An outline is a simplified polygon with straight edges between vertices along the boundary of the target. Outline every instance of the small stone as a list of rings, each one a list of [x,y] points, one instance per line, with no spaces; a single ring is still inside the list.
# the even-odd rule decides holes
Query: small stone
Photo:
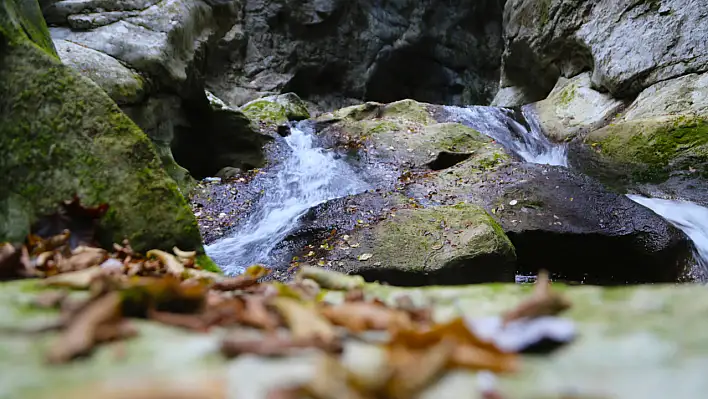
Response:
[[[511,200],[509,203],[510,206],[513,206],[518,204],[518,201],[516,200]]]
[[[372,258],[373,256],[374,255],[369,253],[365,253],[360,255],[359,255],[357,259],[360,261],[366,261]]]

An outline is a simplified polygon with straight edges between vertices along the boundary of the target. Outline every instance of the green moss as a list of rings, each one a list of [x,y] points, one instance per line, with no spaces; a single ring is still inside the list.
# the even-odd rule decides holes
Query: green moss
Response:
[[[202,254],[197,256],[195,260],[195,264],[199,266],[201,269],[212,272],[219,273],[224,273],[219,267],[207,254]]]
[[[693,116],[679,116],[659,119],[631,121],[615,124],[592,134],[587,142],[600,150],[602,158],[627,167],[632,179],[643,182],[659,182],[665,180],[674,171],[696,168],[704,176],[707,172],[706,167],[708,163],[708,121],[702,118]]]
[[[28,39],[48,54],[59,59],[37,0],[4,0],[0,5],[0,35],[8,38],[10,42],[16,44]]]
[[[577,86],[574,84],[570,84],[562,89],[558,96],[558,104],[562,106],[568,106],[575,97],[576,95]]]
[[[379,122],[371,122],[365,132],[370,135],[373,134],[384,133],[396,131],[400,131],[403,127],[399,124],[394,122],[388,121],[383,121]]]
[[[540,0],[538,3],[538,12],[540,24],[541,28],[543,28],[548,24],[550,17],[550,12],[551,0]]]
[[[426,124],[435,123],[435,121],[429,114],[424,104],[408,99],[402,100],[386,105],[383,109],[382,117],[389,119],[392,118],[405,120],[406,121],[415,123]]]
[[[265,100],[257,100],[246,105],[241,109],[243,113],[247,115],[250,119],[274,124],[279,124],[286,123],[288,120],[286,109],[281,105],[277,103]]]
[[[152,144],[142,131],[99,89],[92,83],[27,41],[20,42],[3,47],[0,59],[0,119],[4,121],[0,126],[0,186],[11,188],[0,192],[0,203],[17,202],[7,200],[11,196],[30,206],[25,212],[30,223],[44,215],[55,211],[59,203],[77,194],[85,205],[109,204],[112,210],[101,222],[101,240],[105,246],[128,237],[137,251],[155,248],[171,249],[174,244],[186,250],[201,248],[201,240],[195,220],[185,200],[172,180],[166,177]],[[0,240],[22,240],[28,226],[11,226],[1,233]]]

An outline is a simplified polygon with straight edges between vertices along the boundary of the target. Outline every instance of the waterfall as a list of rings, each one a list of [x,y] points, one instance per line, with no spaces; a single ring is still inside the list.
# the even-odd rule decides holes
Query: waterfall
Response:
[[[695,249],[694,256],[704,273],[708,273],[708,209],[687,201],[669,200],[654,198],[648,198],[636,195],[627,195],[631,200],[650,209],[684,232],[692,241]]]
[[[552,143],[544,134],[531,109],[527,105],[520,109],[527,126],[514,119],[512,110],[503,108],[484,106],[454,107],[448,105],[445,109],[451,117],[454,122],[460,123],[472,128],[492,138],[508,150],[528,162],[532,163],[567,166],[567,146],[563,144]]]
[[[345,162],[336,158],[334,153],[316,146],[314,142],[315,138],[311,124],[307,122],[301,122],[291,128],[291,134],[284,139],[290,152],[285,160],[275,168],[272,180],[266,185],[267,189],[247,219],[238,226],[234,234],[218,241],[206,247],[207,254],[229,275],[240,274],[248,266],[255,263],[268,263],[275,248],[290,233],[298,227],[299,219],[311,208],[326,201],[365,191],[368,187]]]

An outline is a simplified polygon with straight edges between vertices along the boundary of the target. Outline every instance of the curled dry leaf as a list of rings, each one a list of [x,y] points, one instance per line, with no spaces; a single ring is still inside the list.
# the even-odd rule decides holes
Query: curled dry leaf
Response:
[[[368,397],[353,386],[350,373],[335,357],[329,356],[323,356],[318,364],[316,373],[314,378],[299,388],[307,395],[302,397],[309,397],[317,399],[367,399]]]
[[[246,325],[263,329],[267,331],[274,331],[280,324],[279,318],[268,310],[265,298],[256,296],[247,296],[245,297],[239,298],[244,304],[244,311],[240,317],[240,322]]]
[[[414,397],[444,372],[451,356],[456,347],[455,343],[449,339],[445,339],[425,349],[412,350],[406,346],[393,344],[389,349],[389,366],[393,372],[385,388],[387,398],[396,399],[405,399]]]
[[[394,309],[372,302],[346,302],[340,305],[323,307],[319,312],[334,324],[345,327],[349,330],[356,333],[368,330],[390,330],[411,329],[413,326],[410,316],[405,312]]]
[[[264,356],[285,356],[292,355],[303,349],[314,348],[318,348],[328,352],[341,352],[342,348],[339,342],[335,341],[325,342],[316,337],[308,339],[296,339],[290,336],[283,336],[271,334],[256,338],[243,336],[236,333],[225,338],[221,346],[221,353],[230,358],[249,353]]]
[[[153,257],[157,258],[164,266],[168,273],[176,276],[180,276],[184,273],[185,269],[184,265],[173,255],[163,251],[159,250],[151,250],[147,252],[147,258]]]
[[[216,281],[212,287],[212,289],[222,291],[233,291],[247,288],[257,284],[259,279],[269,274],[270,270],[261,265],[252,265],[246,269],[246,271],[241,275],[231,278],[227,278]]]
[[[63,202],[56,213],[43,217],[36,222],[32,227],[33,234],[43,237],[49,237],[62,234],[67,230],[71,232],[68,242],[72,248],[82,245],[90,245],[94,242],[99,219],[105,215],[109,208],[108,204],[100,204],[95,207],[87,207],[82,205],[78,196],[75,196],[70,200]]]
[[[98,341],[97,331],[107,325],[116,325],[120,318],[121,295],[117,292],[112,292],[96,299],[87,306],[78,314],[70,322],[59,338],[50,349],[48,356],[48,360],[53,363],[64,363],[78,356],[88,353]],[[108,335],[104,330],[102,333],[104,337]]]
[[[303,266],[298,273],[298,278],[303,279],[311,279],[318,283],[324,289],[348,291],[363,287],[365,283],[363,277],[356,275],[348,275],[341,273],[316,267],[308,266]]]
[[[571,304],[569,300],[562,295],[551,290],[548,273],[547,271],[543,270],[539,274],[532,295],[515,308],[505,313],[502,320],[504,325],[512,321],[524,318],[529,318],[531,319],[543,316],[554,316],[570,308]]]
[[[192,259],[196,257],[197,253],[196,251],[183,251],[178,248],[179,247],[173,247],[173,252],[178,258],[185,259]]]
[[[58,287],[63,287],[75,289],[86,289],[90,287],[91,283],[103,275],[103,269],[99,266],[94,266],[87,269],[55,275],[43,280],[42,283],[47,286]]]
[[[291,298],[277,297],[273,299],[272,304],[282,317],[296,340],[308,340],[319,339],[324,345],[328,345],[337,340],[338,337],[332,325],[329,321],[319,314],[314,307],[305,305]]]
[[[69,258],[65,258],[60,261],[58,266],[61,271],[75,271],[87,269],[94,266],[99,265],[107,258],[107,252],[100,248],[95,248],[80,246],[74,250]]]

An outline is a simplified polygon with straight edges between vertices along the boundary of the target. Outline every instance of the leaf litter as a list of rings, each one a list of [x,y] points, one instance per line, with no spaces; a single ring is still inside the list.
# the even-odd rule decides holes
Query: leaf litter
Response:
[[[76,199],[66,204],[62,213],[49,219],[43,227],[50,235],[30,235],[22,246],[0,243],[0,276],[7,278],[41,278],[42,286],[89,290],[91,297],[78,303],[69,301],[66,291],[46,291],[37,296],[36,306],[60,308],[59,335],[45,356],[50,364],[66,363],[89,355],[100,344],[135,337],[139,332],[131,323],[131,319],[143,319],[196,332],[204,332],[223,327],[231,329],[223,338],[219,352],[228,359],[248,354],[272,357],[290,356],[305,351],[324,353],[319,371],[313,379],[296,386],[273,390],[269,397],[309,398],[410,398],[418,395],[448,371],[458,369],[512,374],[521,367],[519,354],[539,339],[539,335],[512,346],[502,339],[509,330],[538,330],[544,339],[554,339],[559,346],[573,339],[573,333],[562,336],[533,326],[536,320],[547,320],[568,309],[571,304],[560,294],[551,290],[546,272],[540,274],[533,294],[515,308],[486,324],[460,317],[441,323],[433,319],[430,306],[417,307],[409,297],[401,297],[392,305],[366,297],[364,279],[310,266],[301,267],[294,280],[286,284],[262,281],[271,272],[262,265],[253,265],[241,276],[227,277],[201,270],[195,261],[197,253],[173,248],[173,253],[153,249],[143,256],[134,252],[127,241],[114,245],[110,252],[95,246],[95,220],[106,208],[81,208]],[[354,338],[374,345],[386,354],[381,370],[368,378],[362,378],[343,364],[341,358],[345,340]],[[325,291],[343,291],[345,301],[331,304],[322,298]],[[83,229],[78,240],[72,240],[73,233],[65,226],[77,226]],[[384,333],[384,339],[370,339],[367,333]]]

